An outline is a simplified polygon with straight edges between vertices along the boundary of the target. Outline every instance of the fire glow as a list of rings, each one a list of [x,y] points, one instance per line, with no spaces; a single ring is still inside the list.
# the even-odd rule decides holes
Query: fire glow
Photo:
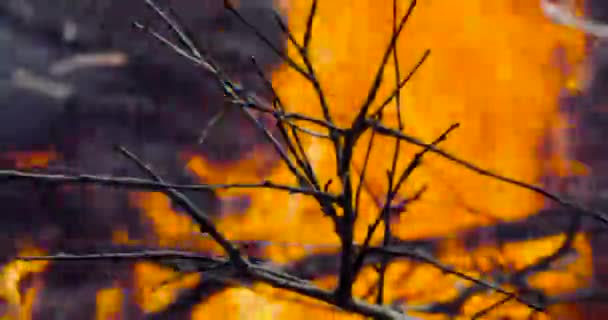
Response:
[[[537,182],[544,173],[537,152],[544,138],[560,121],[557,98],[572,76],[550,62],[555,51],[563,47],[568,65],[574,65],[583,59],[583,34],[549,23],[536,3],[518,3],[508,0],[491,1],[467,0],[458,2],[420,2],[398,45],[401,68],[407,72],[427,47],[432,49],[432,55],[402,94],[403,116],[407,132],[431,141],[453,122],[459,121],[463,126],[441,146],[477,163],[484,164],[506,175]],[[327,95],[334,119],[341,124],[349,123],[364,99],[391,33],[392,12],[389,5],[380,6],[374,1],[340,2],[320,1],[313,32],[312,53],[320,81]],[[426,184],[430,187],[421,201],[413,203],[394,228],[393,233],[402,239],[449,235],[465,228],[522,218],[543,208],[544,200],[529,192],[482,177],[433,156],[415,173],[404,193],[404,197]],[[279,242],[317,244],[338,244],[329,219],[324,218],[315,202],[308,198],[252,190],[227,192],[221,196],[245,194],[253,199],[247,214],[227,215],[218,222],[222,230],[234,240],[262,239]],[[457,280],[429,267],[404,263],[394,264],[389,271],[388,300],[399,298],[411,305],[449,299],[456,296]],[[528,242],[514,243],[502,248],[480,248],[474,253],[446,245],[440,258],[463,270],[472,270],[471,260],[498,260],[508,264],[530,263],[556,249],[563,240],[563,235]],[[318,117],[322,114],[312,87],[285,65],[273,75],[273,83],[290,110]],[[251,177],[255,153],[234,166],[223,166],[220,170],[201,159],[193,160],[200,174],[210,183],[257,182],[264,178],[279,182],[290,182],[291,176],[287,168],[277,165],[269,175]],[[580,257],[569,267],[576,272],[546,272],[532,281],[549,292],[566,291],[588,283],[591,268],[589,244],[582,233],[575,241]],[[392,144],[389,139],[378,138],[366,179],[378,196],[382,195],[386,171],[390,164],[383,160],[391,152]],[[332,148],[329,142],[310,140],[307,145],[307,151],[322,180],[332,178],[335,166]],[[316,316],[349,317],[320,306],[317,311],[278,299],[271,301],[281,305],[278,318],[308,318]],[[292,1],[285,4],[290,29],[298,40],[303,37],[310,2]],[[378,208],[373,198],[363,196],[357,229],[357,241],[361,243],[367,227],[375,217]],[[312,250],[269,247],[266,254],[276,261],[283,262],[301,258]],[[464,308],[469,315],[501,298],[499,294],[472,298]],[[529,311],[525,306],[509,303],[491,316],[525,317]],[[367,277],[363,275],[356,284],[355,292],[362,294],[376,279],[370,269]],[[388,67],[381,96],[386,96],[392,89],[393,69]],[[366,143],[361,143],[354,156],[355,165],[362,163]],[[405,145],[401,159],[409,159],[418,149]],[[336,284],[334,278],[320,281],[329,285]],[[404,14],[407,5],[401,5],[400,14]],[[399,277],[409,273],[408,277],[400,281]]]
[[[535,182],[550,171],[538,155],[540,144],[562,124],[557,99],[562,88],[571,86],[572,77],[550,61],[557,49],[562,50],[567,64],[575,65],[584,58],[584,38],[582,34],[553,24],[544,17],[537,3],[511,0],[464,0],[460,1],[420,1],[399,42],[398,49],[402,72],[406,74],[427,47],[432,50],[432,55],[401,95],[406,132],[430,142],[455,121],[462,126],[441,147],[507,176]],[[431,155],[409,180],[401,196],[406,198],[425,185],[429,185],[421,200],[411,204],[394,225],[393,234],[404,241],[443,236],[438,259],[473,276],[480,276],[498,264],[520,268],[556,250],[566,236],[562,235],[496,246],[484,244],[472,251],[451,236],[470,228],[519,219],[537,212],[546,204],[543,199],[529,192],[470,172]],[[385,6],[371,0],[343,1],[320,0],[311,45],[312,59],[337,123],[343,125],[350,122],[367,93],[392,31],[392,13],[389,3]],[[216,222],[220,230],[232,241],[258,240],[273,243],[260,249],[260,255],[282,265],[313,254],[338,252],[339,242],[330,220],[323,215],[313,198],[264,190],[217,190],[226,204]],[[196,306],[192,313],[192,319],[359,319],[329,306],[259,283],[246,288],[228,288]],[[449,300],[458,295],[458,288],[471,284],[428,265],[399,260],[389,267],[386,283],[386,300],[402,302],[408,307]],[[278,183],[293,184],[293,177],[287,168],[267,155],[269,148],[257,147],[236,163],[213,163],[201,157],[192,157],[188,166],[207,183],[256,183],[266,178]],[[134,201],[145,213],[155,231],[154,239],[162,246],[180,245],[189,249],[214,251],[218,248],[207,239],[198,237],[196,225],[181,214],[173,211],[168,200],[159,192],[134,196]],[[146,263],[137,263],[132,284],[138,305],[146,312],[156,312],[175,300],[178,289],[194,286],[201,279],[191,275],[166,285],[176,274]],[[585,234],[578,234],[573,245],[578,254],[573,261],[552,271],[537,274],[529,280],[534,286],[552,294],[566,293],[589,284],[591,273],[591,249]],[[378,213],[376,197],[383,196],[393,143],[389,138],[377,137],[365,183],[371,192],[363,194],[356,230],[356,242],[361,243],[368,226]],[[272,76],[273,84],[290,111],[321,117],[316,95],[307,81],[286,66],[281,66]],[[19,309],[19,319],[29,319],[23,312],[31,309],[30,291],[20,294],[13,283],[26,273],[42,272],[45,265],[10,262],[2,270],[4,298]],[[306,150],[322,182],[334,177],[335,161],[333,148],[327,140],[304,139]],[[118,285],[98,292],[98,319],[120,319],[123,292]],[[281,2],[291,30],[297,39],[303,38],[310,1]],[[464,306],[462,319],[502,299],[498,292],[472,296]],[[525,319],[530,313],[529,308],[512,300],[490,314],[491,318]],[[364,268],[353,289],[356,296],[364,296],[378,279],[373,268]],[[370,134],[364,136],[355,151],[354,166],[361,166]],[[387,69],[380,97],[387,96],[393,88],[393,67]],[[562,171],[578,165],[565,162],[566,154],[552,154]],[[404,144],[399,158],[409,160],[419,149],[415,147]],[[245,212],[228,203],[241,196],[250,200]],[[330,288],[336,285],[336,277],[321,277],[314,281],[320,286]],[[557,312],[576,320],[576,309],[561,306]],[[128,234],[116,229],[115,243],[130,243]],[[421,313],[416,315],[426,319],[442,319],[446,317]],[[394,119],[395,108],[387,108],[386,119]],[[408,7],[401,3],[399,16]],[[306,244],[311,246],[284,245],[280,243]],[[538,314],[539,319],[548,319],[548,315]]]

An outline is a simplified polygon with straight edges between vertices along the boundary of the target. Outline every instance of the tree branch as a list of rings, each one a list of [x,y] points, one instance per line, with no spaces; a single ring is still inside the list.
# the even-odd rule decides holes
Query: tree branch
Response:
[[[543,196],[567,208],[574,210],[579,213],[589,216],[608,225],[608,215],[602,211],[588,208],[580,204],[573,201],[567,200],[540,187],[495,173],[489,170],[480,167],[470,162],[460,158],[444,150],[426,143],[419,139],[383,125],[372,119],[366,120],[370,126],[379,133],[383,135],[395,137],[412,144],[425,148],[429,148],[430,151],[439,155],[446,159],[451,161],[463,167],[482,175],[513,185],[526,189]]]

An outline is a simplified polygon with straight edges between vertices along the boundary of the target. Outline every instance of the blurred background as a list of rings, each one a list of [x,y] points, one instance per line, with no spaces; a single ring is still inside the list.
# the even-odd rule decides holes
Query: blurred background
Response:
[[[226,100],[212,77],[132,26],[136,20],[175,40],[166,25],[140,0],[3,0],[0,9],[0,168],[59,173],[141,176],[141,172],[112,148],[123,145],[153,166],[167,180],[178,183],[220,183],[272,181],[294,182],[262,135]],[[464,0],[456,2],[420,1],[397,47],[403,75],[428,47],[432,55],[400,96],[406,131],[430,142],[455,121],[462,125],[441,147],[493,171],[535,184],[598,209],[608,210],[608,155],[605,151],[608,122],[608,41],[559,24],[544,15],[538,1],[498,0]],[[63,186],[26,182],[0,184],[0,254],[2,265],[0,281],[0,315],[7,319],[208,319],[345,319],[358,318],[330,307],[255,283],[241,289],[203,274],[181,276],[160,264],[139,262],[28,263],[14,260],[14,256],[71,252],[104,252],[175,248],[214,254],[222,252],[208,239],[200,236],[193,222],[161,194],[88,186]],[[422,197],[393,219],[394,245],[416,245],[456,268],[489,279],[550,306],[547,314],[537,314],[513,300],[487,315],[487,319],[603,319],[608,312],[608,253],[605,227],[586,217],[575,230],[571,212],[529,192],[472,173],[431,155],[404,188],[402,199],[428,185]],[[246,244],[250,255],[267,259],[326,288],[336,284],[338,242],[331,225],[311,199],[261,190],[231,190],[188,194],[217,221],[218,226],[230,239]],[[392,5],[369,0],[347,2],[320,0],[310,51],[337,123],[350,121],[368,90],[392,31]],[[216,0],[157,1],[172,10],[199,45],[208,50],[232,77],[257,94],[270,97],[250,58],[255,57],[291,111],[321,116],[314,90]],[[424,319],[466,318],[502,298],[421,263],[402,260],[392,263],[387,276],[387,303],[425,309],[415,314]],[[240,13],[263,32],[277,48],[293,54],[275,20],[274,11],[280,14],[298,40],[303,38],[310,1],[241,0],[236,4]],[[394,146],[389,138],[378,138],[365,184],[356,237],[361,242],[385,192],[386,157]],[[334,168],[332,150],[328,143],[307,137],[304,145],[322,179],[331,178]],[[572,13],[581,18],[608,23],[608,4],[598,0],[572,1]],[[357,295],[372,299],[377,276],[371,266],[364,268],[354,288]],[[201,145],[198,141],[206,125],[222,109],[226,113]],[[388,95],[395,72],[389,70],[379,97]],[[355,151],[353,166],[360,166],[365,152],[364,142]],[[403,164],[418,149],[406,145],[402,151]],[[563,247],[546,266],[538,263]],[[405,14],[408,1],[398,5],[398,14]]]

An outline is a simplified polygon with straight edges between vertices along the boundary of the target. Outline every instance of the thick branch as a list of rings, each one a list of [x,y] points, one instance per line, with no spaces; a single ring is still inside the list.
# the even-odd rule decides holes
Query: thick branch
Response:
[[[340,304],[332,291],[328,291],[317,287],[304,280],[295,280],[293,276],[287,275],[280,271],[270,269],[262,265],[256,264],[250,264],[247,269],[242,270],[233,276],[240,278],[247,278],[266,283],[276,288],[280,288],[328,303],[339,307],[345,310],[377,319],[388,320],[412,320],[417,319],[394,310],[380,306],[374,305],[358,299],[354,299],[345,304]],[[45,256],[30,256],[18,257],[22,260],[47,260],[70,261],[101,260],[135,260],[184,259],[194,259],[205,263],[214,267],[220,266],[227,267],[227,260],[219,258],[211,258],[187,252],[171,251],[157,251],[151,252],[113,253],[105,254],[101,253],[95,254],[78,255],[72,254],[61,254]]]

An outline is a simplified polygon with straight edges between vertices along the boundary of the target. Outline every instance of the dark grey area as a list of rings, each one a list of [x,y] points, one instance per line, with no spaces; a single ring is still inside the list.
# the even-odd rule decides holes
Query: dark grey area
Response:
[[[197,153],[216,161],[234,161],[264,138],[237,110],[229,110],[219,129],[211,130],[204,147],[196,143],[205,123],[222,108],[229,108],[213,77],[132,26],[132,22],[139,21],[175,40],[166,26],[142,0],[2,0],[0,4],[0,169],[10,169],[15,164],[1,155],[15,151],[27,152],[54,149],[62,158],[50,164],[51,170],[58,172],[127,175],[137,176],[142,174],[134,165],[114,151],[115,145],[124,145],[154,167],[167,180],[182,183],[199,182],[186,168],[180,153]],[[49,251],[90,251],[111,249],[112,230],[126,228],[132,237],[148,237],[151,230],[140,213],[130,205],[125,190],[91,187],[63,188],[51,185],[6,183],[0,186],[0,230],[2,241],[0,252],[4,261],[15,254],[14,240],[29,237]],[[173,11],[198,44],[209,51],[231,76],[262,95],[266,94],[251,61],[253,55],[267,73],[279,62],[278,58],[216,0],[157,1],[163,5],[170,4]],[[45,275],[45,287],[34,311],[34,319],[90,319],[94,317],[95,292],[117,280],[129,286],[130,276],[124,265],[80,266],[55,263]],[[129,63],[120,67],[83,68],[64,75],[53,74],[48,68],[57,62],[75,55],[117,51],[128,55]],[[281,49],[284,37],[275,25],[271,0],[246,1],[240,12],[262,30]],[[198,205],[212,214],[216,213],[219,204],[213,192],[189,193]],[[129,319],[140,319],[142,314],[129,296],[124,307]],[[18,84],[25,78],[27,83],[41,83],[52,88],[51,93]],[[181,314],[166,315],[173,319],[183,319],[189,310],[181,310]]]

